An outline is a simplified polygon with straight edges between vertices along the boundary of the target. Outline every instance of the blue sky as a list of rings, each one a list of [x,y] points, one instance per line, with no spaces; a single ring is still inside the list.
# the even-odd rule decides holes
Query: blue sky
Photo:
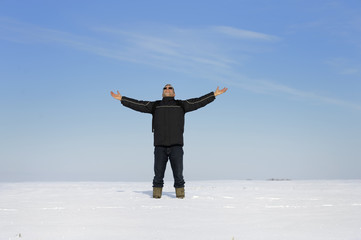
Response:
[[[206,107],[186,115],[184,173],[186,180],[222,179],[260,179],[279,178],[302,179],[361,179],[361,32],[360,1],[185,1],[18,1],[2,0],[0,4],[0,104],[1,108],[0,129],[0,181],[151,181],[153,177],[153,141],[151,129],[151,115],[135,112],[124,107],[110,96],[109,92],[119,90],[122,95],[142,100],[160,100],[163,86],[168,83],[174,85],[177,99],[196,98],[220,87],[229,87],[228,91]],[[168,165],[166,180],[173,180]]]

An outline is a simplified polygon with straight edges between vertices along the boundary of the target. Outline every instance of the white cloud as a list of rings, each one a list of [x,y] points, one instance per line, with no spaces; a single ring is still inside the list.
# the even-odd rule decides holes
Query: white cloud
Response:
[[[334,69],[340,74],[345,75],[359,75],[361,71],[361,65],[355,61],[354,60],[343,57],[338,57],[340,58],[336,58],[328,59],[325,63],[330,66]]]
[[[260,81],[259,83],[266,86],[265,88],[269,90],[271,92],[277,92],[287,94],[287,95],[300,97],[304,99],[308,99],[310,100],[317,101],[325,103],[339,106],[353,109],[357,110],[361,110],[361,105],[351,102],[335,98],[328,97],[317,94],[313,92],[299,90],[291,87],[280,84],[275,83],[268,81]]]
[[[247,30],[239,29],[233,27],[225,26],[217,26],[212,28],[218,32],[222,33],[229,36],[241,39],[245,39],[262,40],[270,41],[279,40],[279,37],[278,37],[271,35],[258,32],[251,31]]]

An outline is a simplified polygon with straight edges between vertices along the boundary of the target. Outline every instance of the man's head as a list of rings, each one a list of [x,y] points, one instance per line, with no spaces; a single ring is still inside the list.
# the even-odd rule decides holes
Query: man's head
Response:
[[[165,97],[175,97],[175,93],[174,89],[171,84],[168,84],[163,88],[163,92],[162,96]]]

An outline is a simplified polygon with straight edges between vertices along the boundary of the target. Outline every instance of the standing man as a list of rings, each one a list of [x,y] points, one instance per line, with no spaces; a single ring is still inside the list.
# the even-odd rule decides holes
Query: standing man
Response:
[[[218,86],[215,92],[211,92],[199,98],[194,98],[186,100],[174,100],[175,92],[173,87],[168,83],[163,89],[162,100],[154,101],[141,101],[123,96],[117,90],[117,95],[111,91],[111,96],[116,99],[121,101],[123,105],[137,111],[145,113],[150,113],[153,115],[152,124],[152,130],[154,134],[154,144],[155,148],[154,153],[154,173],[155,175],[153,181],[153,198],[161,198],[164,181],[163,181],[167,163],[169,158],[174,178],[174,185],[176,192],[176,198],[185,198],[183,171],[183,137],[185,118],[185,113],[201,108],[215,100],[215,97],[226,92],[228,89],[224,87],[221,91]]]

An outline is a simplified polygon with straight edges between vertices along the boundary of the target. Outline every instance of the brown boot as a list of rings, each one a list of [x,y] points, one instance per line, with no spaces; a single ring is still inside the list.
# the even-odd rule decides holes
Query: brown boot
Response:
[[[153,198],[157,198],[157,199],[161,198],[162,194],[162,187],[153,187]]]
[[[182,188],[175,188],[176,192],[176,197],[180,199],[183,199],[185,196],[185,192],[184,187]]]

